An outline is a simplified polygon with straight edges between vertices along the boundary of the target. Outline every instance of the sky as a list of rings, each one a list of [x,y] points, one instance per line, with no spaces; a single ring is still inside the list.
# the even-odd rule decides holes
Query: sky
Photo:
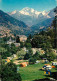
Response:
[[[19,11],[24,8],[27,7],[32,8],[38,11],[45,11],[43,10],[48,11],[56,7],[56,2],[57,0],[0,0],[0,10],[2,10],[6,12],[10,12],[15,10],[19,10]]]

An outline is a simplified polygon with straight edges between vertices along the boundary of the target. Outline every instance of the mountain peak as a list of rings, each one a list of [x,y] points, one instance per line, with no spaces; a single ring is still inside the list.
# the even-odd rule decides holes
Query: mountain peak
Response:
[[[31,8],[28,7],[26,7],[21,10],[29,10]]]
[[[32,15],[30,14],[34,12],[34,9],[27,7],[24,8],[20,11],[18,11],[22,14],[27,15]]]
[[[36,11],[32,8],[26,7],[21,10],[22,11],[29,11],[33,12]]]
[[[14,14],[18,11],[16,10],[11,13]]]
[[[41,13],[44,15],[47,13],[45,10]]]
[[[41,12],[39,12],[33,9],[33,8],[26,7],[24,8],[20,11],[18,11],[22,14],[31,16],[36,15],[38,16]]]
[[[16,13],[18,11],[16,10],[11,12],[12,15]]]

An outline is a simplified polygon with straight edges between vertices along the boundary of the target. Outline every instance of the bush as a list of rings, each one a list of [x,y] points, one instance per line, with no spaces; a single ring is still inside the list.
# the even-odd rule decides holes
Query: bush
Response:
[[[32,49],[28,49],[28,52],[25,54],[24,59],[27,60],[31,58],[33,54],[33,53]]]
[[[33,56],[34,59],[39,60],[40,58],[40,53],[36,51],[36,52]]]
[[[26,53],[24,57],[24,60],[28,60],[30,57],[28,53]]]
[[[32,47],[31,43],[27,43],[26,41],[25,46],[27,48],[31,48]]]
[[[53,52],[49,52],[45,55],[47,55],[47,59],[50,61],[54,61],[56,57],[56,56]]]
[[[2,81],[21,81],[21,77],[19,73],[17,73],[17,66],[13,63],[11,62],[7,64],[2,67],[2,70],[1,75]]]
[[[29,64],[35,64],[36,63],[36,59],[34,58],[30,58],[29,60]]]

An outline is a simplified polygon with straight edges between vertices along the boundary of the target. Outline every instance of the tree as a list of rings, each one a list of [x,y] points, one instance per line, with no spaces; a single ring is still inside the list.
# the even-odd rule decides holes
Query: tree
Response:
[[[18,35],[16,38],[16,42],[19,43],[20,43],[20,39]]]
[[[0,54],[1,58],[5,58],[7,56],[4,55],[7,51],[8,50],[2,47],[0,47]]]
[[[27,43],[26,41],[25,46],[27,48],[31,48],[32,47],[31,43]]]
[[[33,56],[34,59],[39,60],[40,58],[40,53],[36,51],[36,52]]]
[[[49,42],[49,44],[51,39],[50,36],[37,35],[35,35],[32,40],[31,42],[32,46],[32,47],[41,48],[42,48],[43,43],[45,43]]]
[[[16,54],[17,50],[18,50],[16,46],[15,46],[12,42],[10,51],[12,54]]]
[[[32,57],[32,58],[29,59],[29,63],[31,64],[35,64],[36,63],[36,59]]]
[[[27,60],[32,57],[33,53],[31,49],[30,48],[26,54],[25,53],[24,59]]]
[[[6,59],[6,58],[11,56],[10,52],[7,51],[2,54],[2,59]]]
[[[40,35],[46,35],[46,32],[42,30],[39,34]]]
[[[24,57],[24,60],[28,60],[30,57],[28,53],[26,53]]]
[[[54,46],[54,35],[53,26],[52,29],[50,28],[47,33],[47,36],[50,36],[50,41],[52,45],[53,48]]]
[[[24,47],[24,43],[22,42],[20,42],[20,48],[23,48]]]
[[[2,70],[1,75],[2,81],[21,81],[21,77],[19,73],[17,73],[17,66],[13,63],[11,62],[7,64],[2,67]]]
[[[56,15],[54,19],[53,24],[52,24],[54,28],[53,27],[54,31],[54,48],[57,48],[57,6],[54,11]]]
[[[41,35],[35,35],[32,40],[31,42],[32,46],[33,47],[40,48],[42,43],[43,43],[44,39],[43,41],[43,36]]]
[[[43,43],[42,45],[42,49],[46,51],[46,50],[50,50],[52,47],[51,43],[47,41],[48,42]]]
[[[7,37],[3,37],[3,41],[6,42],[11,38],[6,36],[8,35],[5,36]]]
[[[31,39],[32,37],[31,33],[28,37],[28,39]]]
[[[53,60],[57,57],[56,56],[52,51],[50,52],[48,52],[47,55],[47,59],[50,61],[55,61]]]

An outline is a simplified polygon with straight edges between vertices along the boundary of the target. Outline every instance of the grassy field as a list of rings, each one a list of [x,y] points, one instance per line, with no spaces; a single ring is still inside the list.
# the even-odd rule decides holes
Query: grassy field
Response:
[[[43,66],[45,64],[40,63],[39,64],[29,65],[26,67],[20,67],[19,71],[20,75],[21,73],[22,81],[32,81],[36,79],[40,79],[47,78],[44,74],[44,71],[40,70]],[[53,69],[51,71],[55,72],[57,70]]]

